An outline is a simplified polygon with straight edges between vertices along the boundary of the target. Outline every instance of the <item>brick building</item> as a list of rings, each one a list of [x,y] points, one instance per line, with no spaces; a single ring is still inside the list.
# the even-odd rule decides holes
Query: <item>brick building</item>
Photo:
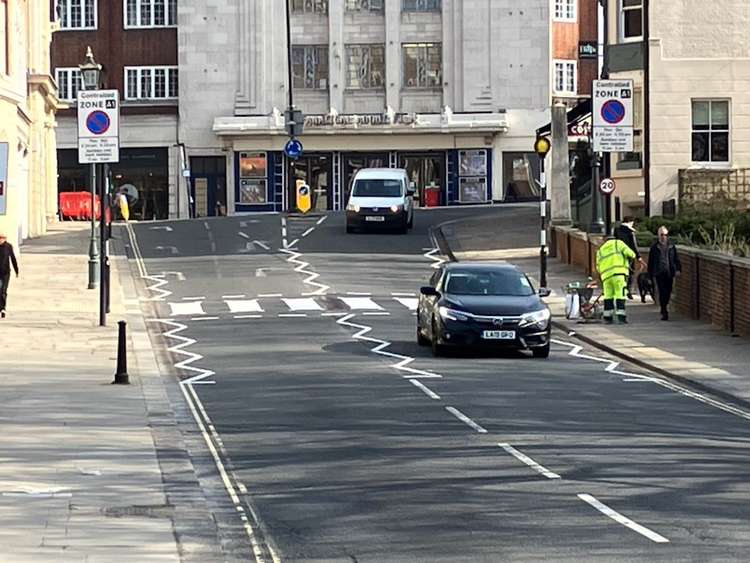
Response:
[[[75,102],[80,83],[79,64],[83,62],[87,46],[92,48],[95,58],[104,67],[103,88],[118,89],[121,95],[120,162],[111,166],[111,178],[114,188],[130,183],[138,189],[140,197],[132,212],[137,219],[177,217],[179,202],[177,188],[181,168],[178,130],[177,0],[58,0],[59,27],[52,44],[52,64],[61,99],[68,102],[70,108],[59,113],[57,136],[59,177],[59,191],[89,190],[89,166],[78,164],[77,145],[77,128]]]

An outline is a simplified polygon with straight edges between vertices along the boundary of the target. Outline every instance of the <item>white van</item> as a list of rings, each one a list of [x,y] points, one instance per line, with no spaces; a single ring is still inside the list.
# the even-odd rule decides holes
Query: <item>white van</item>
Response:
[[[414,216],[413,191],[409,184],[407,172],[403,169],[379,168],[360,169],[354,177],[351,192],[346,209],[346,229],[348,234],[357,229],[373,227],[398,229],[400,233],[406,233],[413,225]]]

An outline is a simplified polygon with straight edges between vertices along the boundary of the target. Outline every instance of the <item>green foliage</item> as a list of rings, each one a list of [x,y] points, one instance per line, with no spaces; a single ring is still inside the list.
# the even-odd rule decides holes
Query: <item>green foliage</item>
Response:
[[[672,239],[685,244],[718,251],[739,256],[750,256],[750,212],[745,210],[729,209],[710,209],[686,208],[676,218],[652,217],[643,219],[638,225],[637,235],[639,244],[652,244],[656,237],[657,229],[663,225],[668,228]]]

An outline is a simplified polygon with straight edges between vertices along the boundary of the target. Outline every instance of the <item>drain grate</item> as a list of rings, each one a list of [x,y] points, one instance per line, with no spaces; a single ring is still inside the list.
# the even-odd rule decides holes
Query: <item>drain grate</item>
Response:
[[[117,507],[108,507],[101,510],[105,516],[114,518],[135,517],[141,517],[159,519],[171,519],[174,515],[174,506],[166,504],[164,505],[136,505]]]

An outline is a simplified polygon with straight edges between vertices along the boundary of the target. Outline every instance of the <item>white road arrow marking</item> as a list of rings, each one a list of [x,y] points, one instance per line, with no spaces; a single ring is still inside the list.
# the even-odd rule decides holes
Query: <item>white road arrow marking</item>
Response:
[[[156,227],[151,227],[150,230],[163,230],[167,232],[172,232],[173,230],[173,228],[169,226],[158,226]]]
[[[162,276],[174,276],[176,277],[178,281],[185,281],[186,279],[185,275],[183,273],[179,272],[162,272]]]
[[[253,240],[253,244],[263,249],[264,250],[269,251],[270,247],[266,243],[265,241]]]
[[[165,250],[169,250],[172,255],[174,255],[179,254],[179,250],[174,246],[156,246],[156,250],[163,251]]]

